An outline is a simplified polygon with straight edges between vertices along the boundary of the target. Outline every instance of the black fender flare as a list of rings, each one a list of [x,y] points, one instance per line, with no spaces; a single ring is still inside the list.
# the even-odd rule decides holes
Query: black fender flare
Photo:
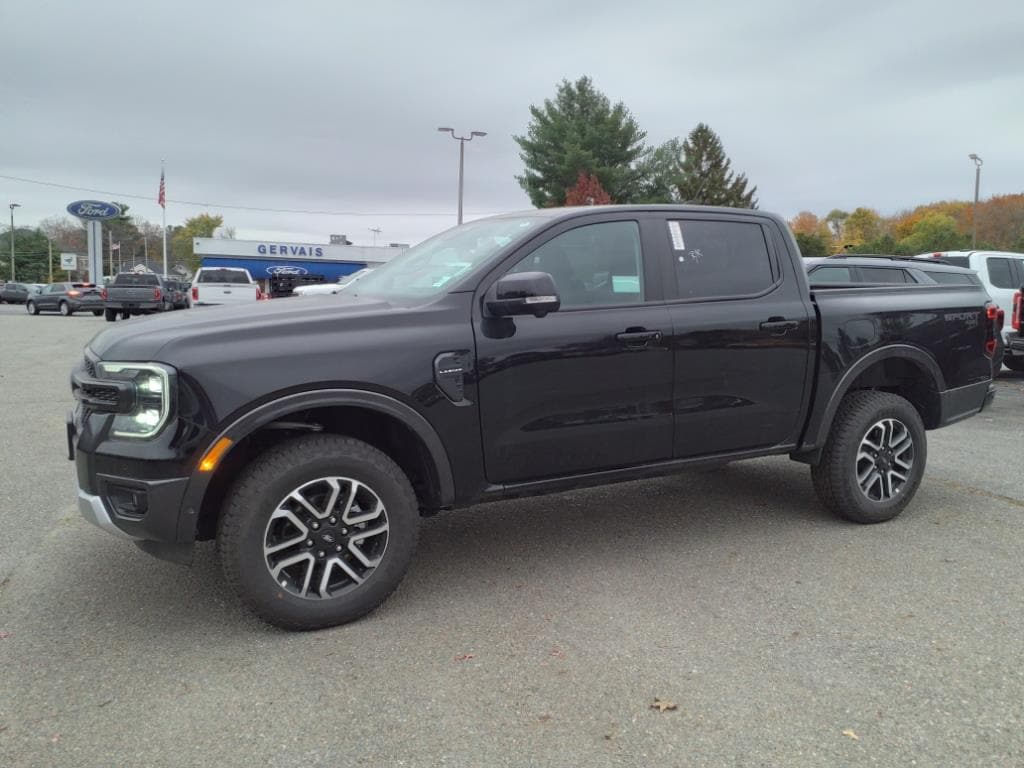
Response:
[[[452,506],[455,496],[454,479],[448,454],[440,437],[424,416],[412,407],[391,396],[367,390],[349,389],[320,389],[291,394],[264,403],[242,414],[210,440],[206,450],[224,436],[232,441],[232,447],[249,435],[287,414],[300,410],[337,406],[353,406],[375,411],[396,419],[415,433],[422,441],[430,455],[437,472],[441,507]],[[178,530],[178,541],[193,541],[202,500],[215,472],[204,473],[195,468],[192,473],[184,496]]]
[[[856,361],[842,376],[834,389],[815,429],[809,424],[808,435],[809,439],[804,442],[810,447],[808,451],[800,451],[801,454],[809,453],[816,459],[824,446],[830,432],[832,423],[842,400],[858,377],[873,365],[888,359],[900,359],[907,360],[916,364],[930,375],[933,387],[937,394],[946,390],[945,380],[939,365],[931,354],[919,347],[907,344],[893,344],[873,350]]]

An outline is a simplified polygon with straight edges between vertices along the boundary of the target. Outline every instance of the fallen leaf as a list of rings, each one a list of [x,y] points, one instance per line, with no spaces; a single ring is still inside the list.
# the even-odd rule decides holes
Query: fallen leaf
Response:
[[[565,652],[558,648],[553,648],[550,652],[551,656],[561,659],[565,659]]]
[[[663,700],[659,698],[655,698],[653,702],[650,706],[651,709],[656,709],[661,713],[662,713],[668,710],[677,710],[677,705],[671,701]]]
[[[553,717],[549,714],[543,714],[538,717],[538,721],[541,723],[545,723],[549,722]]]
[[[13,636],[13,633],[9,631],[0,631],[0,639],[5,639],[9,638]]]
[[[842,730],[842,735],[846,736],[855,741],[859,741],[859,737],[854,731],[850,729]]]
[[[59,733],[55,733],[51,738],[51,743],[57,744],[60,740],[60,735]]]
[[[475,658],[475,654],[459,654],[454,657],[454,661],[460,662],[467,661]]]

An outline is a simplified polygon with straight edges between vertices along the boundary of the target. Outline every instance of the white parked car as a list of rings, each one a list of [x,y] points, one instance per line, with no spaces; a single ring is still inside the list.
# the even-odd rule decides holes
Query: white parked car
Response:
[[[340,277],[336,283],[327,283],[303,285],[296,287],[293,291],[293,295],[303,296],[335,294],[372,271],[372,268],[364,268],[353,273]]]
[[[985,289],[997,306],[1004,310],[1006,318],[1002,332],[1005,349],[1004,365],[1014,371],[1024,371],[1024,352],[1010,348],[1008,336],[1015,332],[1011,326],[1011,315],[1013,307],[1014,294],[1024,285],[1024,253],[970,250],[960,250],[919,254],[913,257],[919,259],[941,259],[947,263],[970,268],[977,273]]]
[[[258,300],[260,291],[247,269],[226,267],[202,267],[196,272],[191,285],[191,301],[193,306],[202,305],[236,304],[254,302]]]

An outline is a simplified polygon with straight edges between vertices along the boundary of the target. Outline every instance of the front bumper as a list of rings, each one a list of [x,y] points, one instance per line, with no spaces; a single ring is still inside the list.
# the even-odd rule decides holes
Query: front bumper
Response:
[[[188,500],[189,477],[174,462],[101,453],[93,450],[95,433],[90,426],[79,421],[73,412],[68,414],[66,427],[69,457],[75,461],[78,484],[77,496],[79,510],[83,518],[105,531],[120,538],[130,540],[149,553],[163,559],[186,564],[190,562],[195,539],[199,505]]]
[[[109,533],[113,535],[135,541],[135,538],[116,526],[112,520],[101,497],[90,494],[79,488],[78,493],[78,502],[79,510],[83,518]]]

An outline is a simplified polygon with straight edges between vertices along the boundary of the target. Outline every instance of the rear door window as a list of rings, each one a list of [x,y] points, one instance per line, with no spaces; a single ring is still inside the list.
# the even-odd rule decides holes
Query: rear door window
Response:
[[[757,223],[733,221],[670,220],[666,222],[679,297],[687,299],[706,299],[757,295],[770,289],[777,281],[777,275],[762,227]]]
[[[859,267],[864,282],[889,284],[914,282],[909,277],[905,270],[897,268],[873,267]]]
[[[832,266],[827,267],[821,267],[812,271],[810,275],[811,282],[819,284],[830,283],[852,283],[853,279],[850,268],[846,267]]]

